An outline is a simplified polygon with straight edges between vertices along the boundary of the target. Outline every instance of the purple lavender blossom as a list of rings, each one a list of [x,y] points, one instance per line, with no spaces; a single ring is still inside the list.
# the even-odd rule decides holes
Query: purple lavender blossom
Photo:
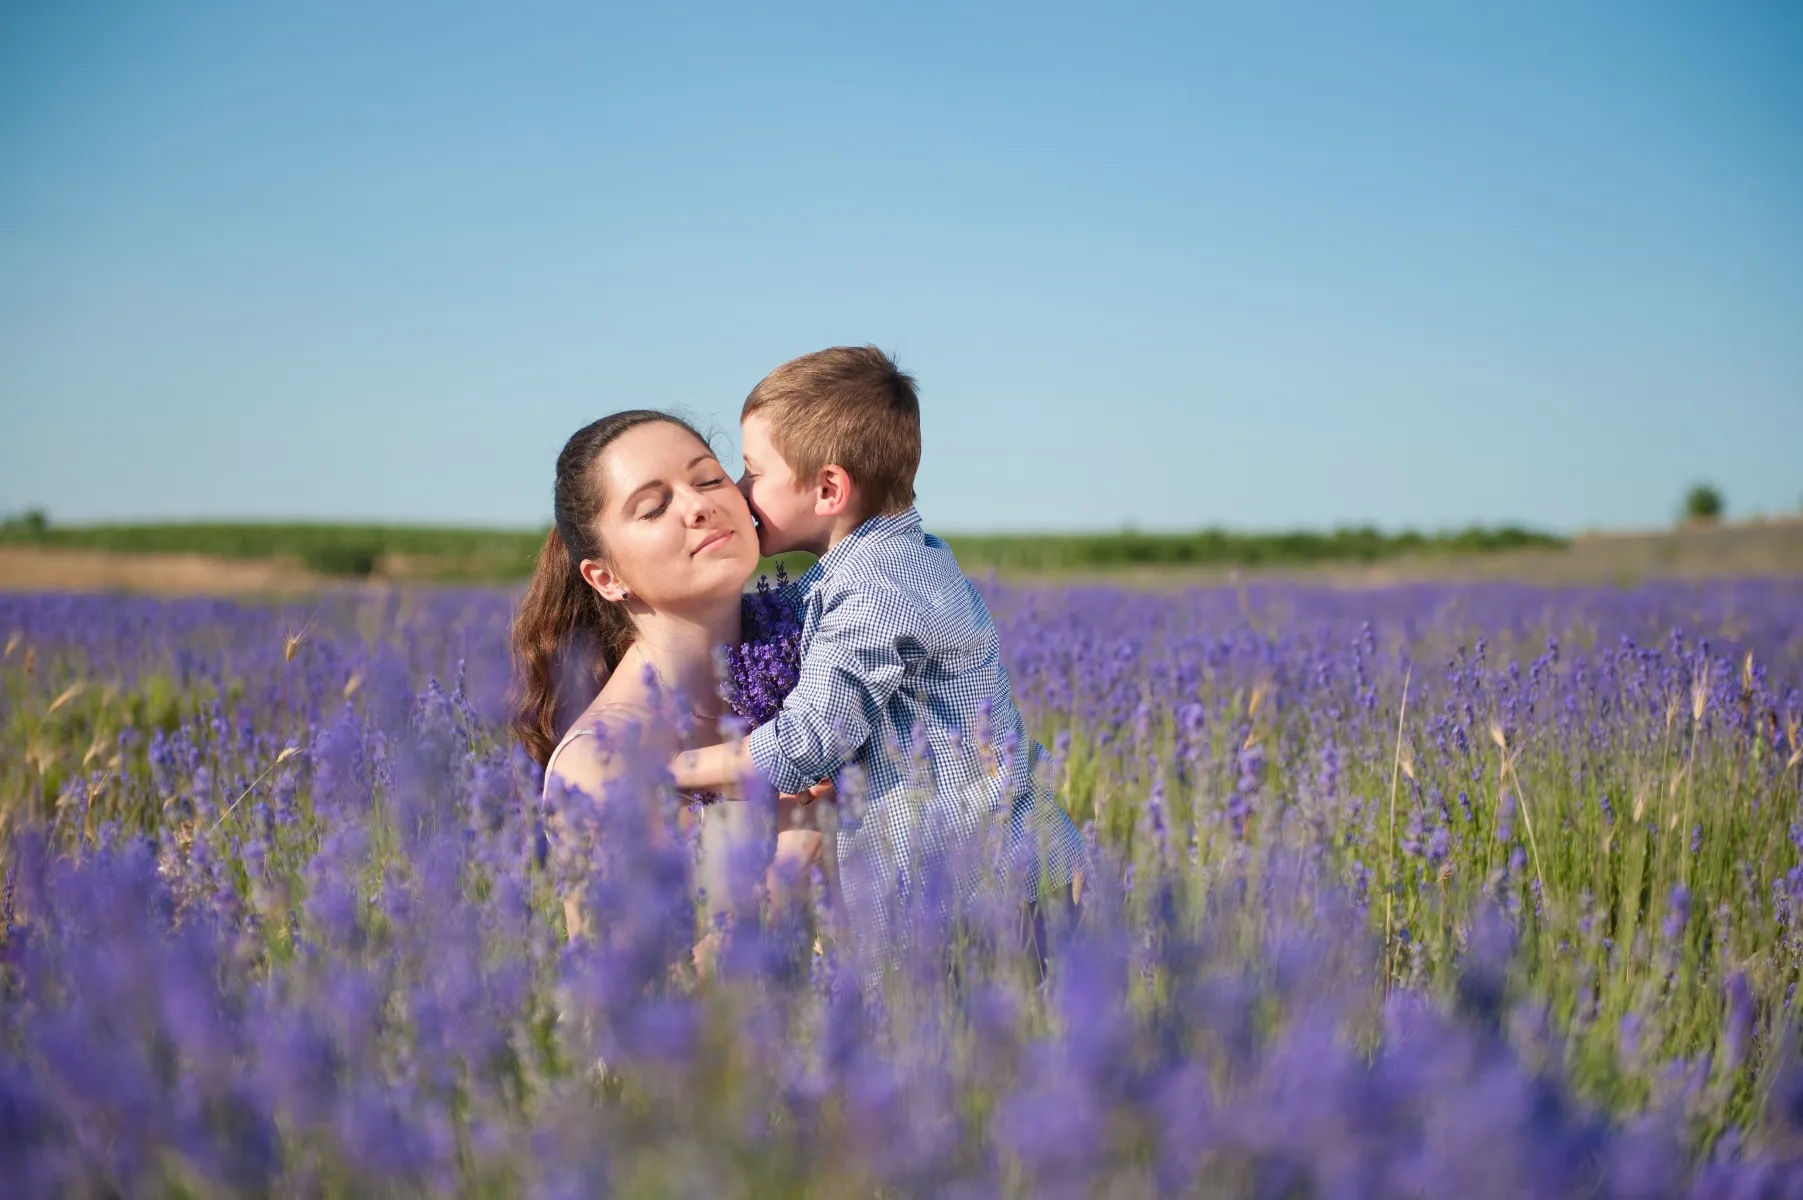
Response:
[[[750,1177],[779,1194],[1776,1195],[1803,1165],[1803,1071],[1786,1036],[1794,974],[1769,969],[1803,953],[1792,737],[1803,718],[1803,646],[1794,637],[1799,585],[1768,581],[1614,590],[1412,586],[1353,593],[1257,583],[1238,594],[988,588],[1028,720],[1058,748],[1058,784],[1083,823],[1095,870],[1075,923],[1054,924],[1044,984],[1006,953],[1019,910],[976,903],[948,918],[939,874],[904,880],[895,912],[924,933],[875,996],[848,975],[822,874],[813,911],[777,913],[760,892],[762,863],[704,899],[694,893],[691,840],[649,784],[550,800],[501,729],[508,596],[472,592],[326,599],[303,651],[284,656],[279,605],[0,594],[0,648],[20,637],[0,666],[0,870],[0,1162],[21,1194],[585,1194],[726,1192]],[[795,630],[769,588],[747,600],[746,645],[733,686],[766,717],[792,683],[779,650]],[[1399,856],[1384,845],[1403,665],[1413,653],[1407,784],[1397,791]],[[1669,769],[1690,769],[1707,856],[1683,854]],[[1508,838],[1485,824],[1498,780],[1490,722],[1509,743]],[[1481,631],[1486,651],[1426,672],[1418,646],[1470,644]],[[696,968],[694,944],[709,929],[724,942],[711,977]],[[582,937],[565,938],[564,885],[590,918]],[[1549,867],[1541,896],[1526,829]],[[1703,680],[1705,720],[1686,715]]]
[[[1680,882],[1674,885],[1668,898],[1667,911],[1662,928],[1663,935],[1667,943],[1676,943],[1683,938],[1691,915],[1692,898],[1690,889]]]
[[[727,650],[727,696],[734,712],[754,727],[772,720],[796,682],[799,673],[801,620],[788,591],[785,570],[779,563],[774,587],[761,575],[755,593],[748,594],[743,601],[742,643]]]

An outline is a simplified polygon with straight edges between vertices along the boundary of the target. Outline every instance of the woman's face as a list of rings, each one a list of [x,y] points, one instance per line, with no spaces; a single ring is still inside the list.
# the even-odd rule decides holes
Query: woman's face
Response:
[[[678,610],[698,602],[739,595],[758,562],[757,539],[746,502],[710,450],[681,426],[659,421],[629,429],[609,446],[596,465],[604,504],[598,519],[600,537],[611,562],[583,561],[583,576],[604,596],[617,601],[627,594],[656,609]]]

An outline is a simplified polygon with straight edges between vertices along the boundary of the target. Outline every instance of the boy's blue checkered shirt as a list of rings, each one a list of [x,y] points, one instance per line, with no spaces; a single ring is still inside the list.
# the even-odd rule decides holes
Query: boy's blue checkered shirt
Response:
[[[781,792],[796,792],[829,775],[839,784],[838,858],[842,893],[856,936],[888,941],[892,901],[933,855],[968,855],[998,833],[1021,858],[1031,857],[1027,887],[1066,885],[1084,854],[1083,839],[1049,789],[1043,749],[1026,736],[990,612],[944,542],[923,532],[917,510],[870,518],[837,544],[792,585],[802,616],[800,677],[776,717],[749,735],[749,753],[763,776]]]

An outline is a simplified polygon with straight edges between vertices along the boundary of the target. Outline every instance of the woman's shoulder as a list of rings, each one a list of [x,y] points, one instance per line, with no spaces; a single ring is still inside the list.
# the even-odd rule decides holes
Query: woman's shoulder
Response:
[[[578,718],[560,744],[574,750],[579,743],[587,753],[616,753],[642,747],[648,749],[677,741],[674,732],[668,728],[668,722],[650,708],[635,704],[610,701],[593,705]]]
[[[546,779],[558,778],[567,786],[590,787],[620,774],[632,759],[642,756],[661,762],[680,749],[676,737],[650,709],[628,703],[608,702],[591,706],[566,733],[547,764]]]
[[[654,723],[657,714],[646,705],[621,700],[601,699],[590,705],[572,726],[571,733],[599,732],[603,735],[620,731],[644,728]]]

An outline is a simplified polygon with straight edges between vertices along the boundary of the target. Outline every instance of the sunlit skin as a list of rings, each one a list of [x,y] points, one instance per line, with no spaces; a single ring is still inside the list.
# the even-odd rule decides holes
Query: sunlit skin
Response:
[[[811,480],[799,480],[771,440],[768,421],[756,411],[742,421],[742,455],[745,466],[738,485],[758,522],[759,550],[767,556],[799,550],[821,556],[862,522],[856,482],[843,467],[829,463]]]
[[[584,580],[605,602],[623,604],[634,620],[636,639],[589,708],[576,720],[632,736],[659,754],[719,744],[718,719],[724,708],[715,676],[714,651],[740,639],[741,594],[759,559],[756,536],[747,503],[711,450],[680,426],[659,422],[632,428],[613,443],[594,466],[604,502],[596,526],[606,559],[584,559],[578,566]],[[575,738],[558,757],[554,774],[568,786],[597,793],[622,765],[599,738]],[[686,743],[666,724],[657,720],[656,681],[678,693],[697,719]],[[811,862],[819,850],[818,833],[779,838],[779,861]]]
[[[800,550],[822,556],[863,522],[856,482],[843,467],[829,463],[810,480],[800,480],[771,441],[769,426],[762,414],[754,412],[742,420],[742,456],[746,465],[737,485],[758,523],[759,549],[765,556]],[[671,770],[680,788],[699,790],[727,790],[738,786],[756,772],[743,739],[698,749],[687,748],[672,761]],[[818,795],[822,789],[816,788],[803,799]]]
[[[586,583],[606,602],[625,605],[637,631],[636,640],[591,707],[591,712],[615,706],[647,712],[653,705],[645,668],[649,663],[665,687],[676,689],[700,717],[718,717],[721,705],[712,665],[714,648],[736,642],[740,631],[740,596],[757,563],[758,551],[749,509],[712,451],[682,427],[661,422],[635,427],[616,440],[593,466],[604,502],[596,524],[605,559],[584,559],[578,567]]]

